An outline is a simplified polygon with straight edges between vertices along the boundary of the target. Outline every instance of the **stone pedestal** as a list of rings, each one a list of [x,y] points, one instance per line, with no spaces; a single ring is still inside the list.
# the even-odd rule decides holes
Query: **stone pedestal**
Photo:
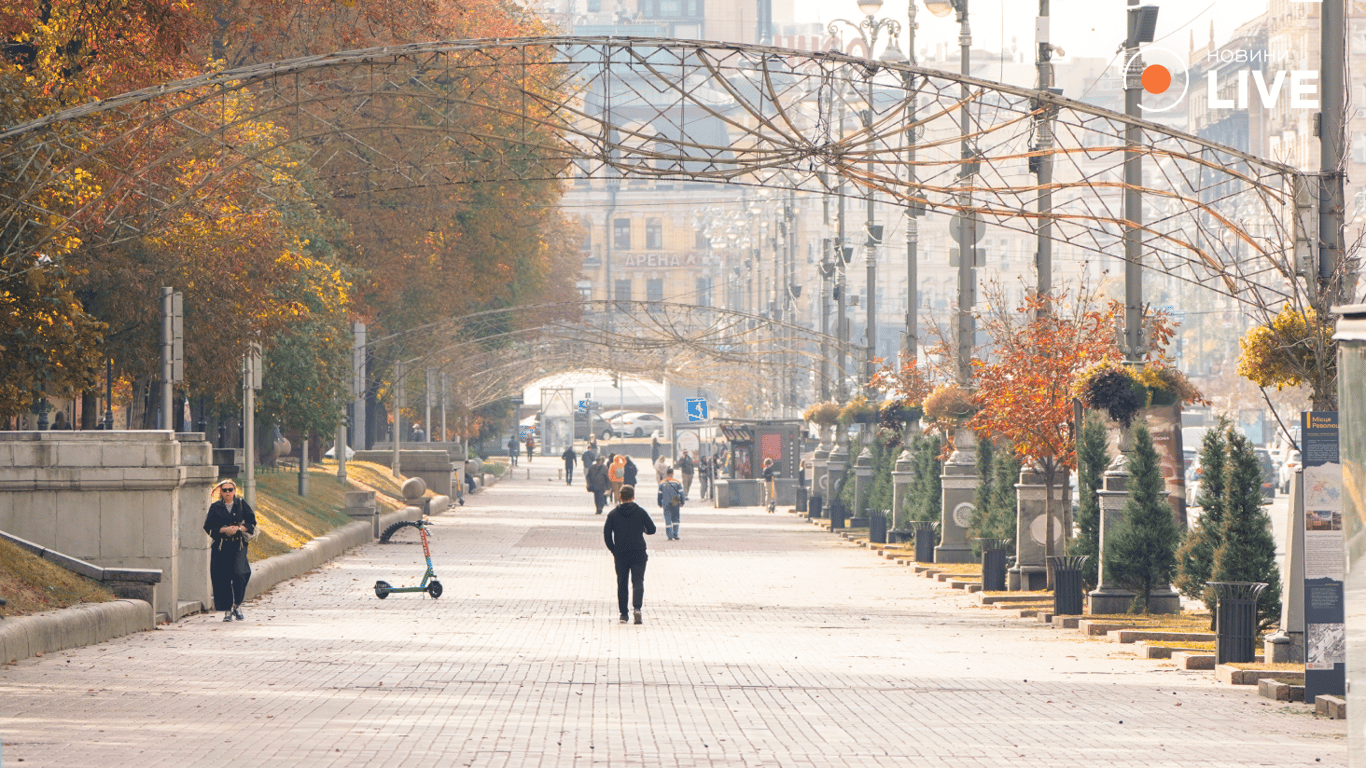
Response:
[[[204,534],[203,527],[212,488],[220,476],[221,469],[214,459],[215,450],[202,433],[177,433],[176,438],[180,445],[184,480],[179,493],[182,503],[182,513],[179,517],[179,535],[176,545],[178,553],[175,565],[176,572],[167,587],[174,586],[177,603],[176,619],[212,607],[212,593],[209,578],[209,564],[211,552],[211,539]]]
[[[62,554],[105,568],[161,571],[152,610],[172,621],[192,606],[209,603],[208,536],[201,530],[209,502],[209,489],[217,475],[210,444],[197,432],[178,435],[169,431],[53,431],[0,433],[0,529]]]
[[[954,435],[955,449],[944,465],[941,477],[942,489],[942,505],[940,543],[935,549],[935,563],[965,563],[974,561],[972,549],[966,539],[966,531],[975,510],[974,500],[977,483],[975,435],[967,426],[959,426]]]
[[[380,535],[375,492],[374,490],[345,491],[345,506],[342,511],[354,519],[372,521],[372,534],[376,539]]]
[[[454,495],[453,482],[457,476],[456,471],[448,450],[431,450],[427,449],[413,450],[401,447],[399,459],[401,473],[406,477],[419,477],[425,482],[426,487],[441,495],[448,496]],[[392,450],[356,451],[353,460],[373,462],[387,467],[392,467]]]
[[[826,442],[826,427],[821,427],[821,442],[814,451],[810,477],[811,485],[810,495],[808,499],[808,517],[812,516],[812,510],[817,510],[814,515],[820,517],[829,516],[825,508],[828,495],[826,488],[828,482],[827,465],[830,453],[830,449]]]
[[[850,511],[851,517],[868,517],[869,501],[874,472],[872,465],[872,454],[870,449],[865,447],[860,453],[855,463],[855,495],[854,508]]]
[[[1042,475],[1032,468],[1022,468],[1016,488],[1017,500],[1016,565],[1009,572],[1009,583],[1012,590],[1032,591],[1045,589],[1047,584],[1047,566],[1045,544],[1047,537],[1045,511],[1048,494]],[[1062,553],[1065,532],[1070,528],[1070,515],[1065,508],[1064,500],[1068,498],[1066,479],[1060,479],[1052,491],[1051,508],[1053,520],[1053,543],[1052,554],[1056,556]]]
[[[1120,586],[1107,578],[1105,554],[1106,544],[1122,524],[1124,517],[1124,509],[1129,495],[1127,489],[1129,475],[1127,467],[1128,456],[1125,452],[1116,456],[1103,476],[1102,488],[1098,490],[1100,513],[1100,543],[1099,582],[1096,589],[1089,593],[1088,613],[1102,615],[1128,612],[1137,593]],[[1180,609],[1180,596],[1168,585],[1150,592],[1148,596],[1149,611],[1153,613],[1177,613]]]
[[[1269,663],[1303,663],[1305,659],[1305,629],[1303,603],[1304,591],[1305,522],[1302,492],[1303,472],[1297,471],[1292,475],[1289,485],[1289,500],[1286,525],[1285,560],[1282,566],[1282,610],[1278,631],[1264,640],[1264,660]]]
[[[897,459],[892,472],[893,490],[892,514],[891,523],[892,530],[902,530],[906,522],[903,510],[909,486],[914,477],[914,465],[913,456],[908,449],[903,449]]]
[[[829,511],[832,505],[839,503],[841,494],[843,477],[848,456],[841,434],[836,433],[835,441],[828,458],[827,463],[825,503],[823,517],[829,518]]]

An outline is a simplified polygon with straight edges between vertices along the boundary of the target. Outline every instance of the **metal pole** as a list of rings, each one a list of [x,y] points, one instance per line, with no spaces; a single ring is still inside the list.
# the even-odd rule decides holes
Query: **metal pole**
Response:
[[[106,406],[103,421],[104,430],[109,431],[113,429],[112,396],[112,358],[106,358]]]
[[[970,126],[968,103],[970,90],[965,82],[961,87],[960,150],[963,166],[960,170],[961,181],[959,222],[960,230],[960,252],[958,282],[958,371],[960,382],[966,387],[971,381],[971,360],[975,338],[975,320],[973,313],[975,285],[976,235],[976,217],[971,215],[973,172],[972,167],[973,151],[969,140]],[[968,0],[958,0],[958,21],[960,25],[960,70],[963,75],[971,75],[971,36],[968,13]]]
[[[1048,151],[1052,145],[1052,121],[1053,109],[1051,104],[1041,104],[1043,111],[1038,121],[1038,128],[1036,150],[1046,152],[1037,157],[1037,176],[1039,188],[1038,208],[1040,219],[1037,231],[1037,251],[1036,256],[1037,292],[1040,297],[1050,296],[1052,285],[1052,189],[1053,157]],[[1052,47],[1049,41],[1050,0],[1039,0],[1039,18],[1037,26],[1037,56],[1039,87],[1040,93],[1049,93],[1053,85]]]
[[[423,390],[424,410],[423,431],[424,429],[425,442],[431,442],[432,425],[431,418],[431,402],[433,371],[431,368],[424,368],[424,386]]]
[[[1123,168],[1125,187],[1123,198],[1125,219],[1128,223],[1123,236],[1125,259],[1125,295],[1124,336],[1126,357],[1132,363],[1139,363],[1143,357],[1142,340],[1142,304],[1143,298],[1140,229],[1142,225],[1141,195],[1139,191],[1142,181],[1141,131],[1136,122],[1128,122],[1125,127],[1126,155]],[[1125,57],[1125,115],[1134,118],[1140,117],[1141,81],[1142,66],[1137,45],[1132,36],[1126,40]],[[1128,0],[1128,6],[1137,6],[1140,0]]]
[[[173,343],[173,311],[172,304],[174,291],[172,287],[161,287],[162,328],[161,393],[161,415],[160,428],[174,431],[174,424],[171,413],[173,393],[172,374]]]
[[[1321,304],[1323,308],[1350,300],[1353,286],[1348,284],[1346,274],[1337,274],[1344,257],[1345,168],[1344,103],[1345,54],[1344,49],[1344,0],[1324,0],[1321,6],[1321,55],[1320,76],[1322,87],[1319,133],[1321,174],[1323,189],[1319,199],[1320,256],[1317,275],[1327,299]]]
[[[440,374],[441,419],[441,442],[447,442],[447,415],[449,399],[449,385],[447,373],[443,370]]]
[[[249,348],[244,360],[243,375],[244,394],[243,399],[243,433],[244,469],[243,498],[250,505],[255,505],[255,457],[254,416],[254,392],[255,368],[259,363],[254,346]]]
[[[865,386],[869,384],[874,372],[874,361],[876,357],[876,259],[878,243],[873,236],[873,228],[875,224],[875,196],[873,188],[870,184],[865,194],[866,216],[866,233],[865,250],[867,280],[866,313],[866,332],[867,350],[862,379]],[[873,119],[874,99],[873,75],[869,74],[867,80],[867,102],[865,116],[865,128],[871,132]],[[871,153],[867,168],[868,179],[874,178],[874,167]],[[869,46],[869,57],[873,55],[873,44],[877,38],[875,31]]]
[[[348,480],[347,473],[347,462],[346,458],[347,444],[347,423],[344,416],[338,422],[337,434],[334,445],[334,450],[338,464],[337,480],[339,484],[346,485]]]
[[[396,478],[401,478],[400,447],[402,420],[402,409],[405,404],[405,367],[402,361],[396,360],[394,364],[394,403],[392,423],[392,446],[391,469],[392,475]]]
[[[919,207],[914,203],[909,203],[906,208],[907,300],[905,356],[907,362],[918,358],[918,219]],[[915,165],[916,157],[916,132],[914,126],[917,118],[916,101],[913,88],[915,78],[907,73],[904,82],[904,89],[906,100],[906,122],[910,127],[907,133],[907,190],[913,194],[917,184]],[[918,27],[916,20],[917,9],[916,0],[908,0],[908,41],[907,58],[912,65],[916,64],[915,51],[915,32]]]
[[[352,409],[353,439],[361,450],[367,449],[366,420],[366,393],[368,389],[366,379],[366,344],[367,332],[365,323],[353,323],[354,340],[353,357],[353,400]]]

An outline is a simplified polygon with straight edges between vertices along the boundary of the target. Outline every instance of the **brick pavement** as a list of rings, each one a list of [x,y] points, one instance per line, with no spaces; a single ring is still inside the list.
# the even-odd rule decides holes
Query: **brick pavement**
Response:
[[[216,615],[190,618],[174,626],[0,668],[0,736],[6,765],[118,768],[122,766],[319,766],[1052,766],[1345,766],[1345,723],[1312,718],[1303,706],[1279,704],[1116,648],[967,606],[971,599],[876,558],[787,514],[684,507],[681,542],[651,538],[644,627],[616,623],[614,577],[588,493],[552,479],[558,462],[545,460],[468,499],[466,506],[434,518],[433,560],[446,592],[438,601],[414,593],[375,599],[374,580],[413,584],[421,572],[421,549],[414,544],[368,545],[245,606],[248,622],[224,624]],[[658,523],[652,493],[641,492]]]

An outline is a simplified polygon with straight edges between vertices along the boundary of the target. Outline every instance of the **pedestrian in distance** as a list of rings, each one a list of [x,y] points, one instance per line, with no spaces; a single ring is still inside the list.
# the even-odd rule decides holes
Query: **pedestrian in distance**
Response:
[[[611,459],[611,463],[608,469],[608,476],[611,488],[610,492],[613,503],[617,503],[619,499],[619,491],[625,481],[625,456],[620,454],[614,454]]]
[[[669,467],[668,459],[662,455],[653,460],[657,483],[661,482],[665,474]]]
[[[420,424],[414,424],[412,429],[411,438],[412,442],[426,442],[426,436]]]
[[[651,463],[653,464],[657,462],[661,453],[661,448],[657,433],[652,433],[651,440]]]
[[[603,510],[607,503],[606,499],[607,493],[611,490],[604,458],[598,456],[592,466],[585,470],[587,484],[589,492],[593,493],[596,510],[596,514],[602,514]]]
[[[571,444],[562,454],[562,458],[564,462],[565,476],[567,485],[572,484],[574,469],[578,458]]]
[[[763,460],[762,469],[762,477],[766,494],[766,504],[768,512],[772,514],[775,510],[776,496],[776,487],[775,478],[778,471],[774,461],[771,457],[767,457]]]
[[[698,462],[698,469],[697,471],[700,484],[700,495],[703,500],[708,500],[711,496],[711,492],[713,468],[713,456],[707,456],[701,458]]]
[[[624,481],[624,485],[629,485],[633,486],[637,485],[638,475],[638,466],[635,464],[630,456],[625,456],[625,463],[623,471]]]
[[[685,500],[681,484],[674,477],[674,468],[668,468],[665,472],[665,480],[660,483],[657,500],[663,511],[667,539],[675,541],[679,540],[680,512]]]
[[[510,465],[515,467],[518,463],[518,459],[520,451],[520,446],[515,436],[509,438],[507,445],[510,461]]]
[[[533,459],[536,443],[534,435],[528,435],[525,444],[527,453],[527,457],[529,462]]]
[[[598,457],[598,453],[594,445],[591,442],[582,455],[582,463],[586,486],[588,482],[588,473],[589,469],[596,461]]]
[[[690,451],[684,450],[678,463],[678,467],[682,476],[682,486],[685,499],[689,495],[695,472],[695,460]]]
[[[210,573],[215,610],[224,611],[223,622],[246,620],[240,608],[251,573],[248,557],[248,542],[257,535],[257,524],[254,512],[245,500],[237,498],[235,481],[228,479],[217,484],[212,493],[214,500],[208,510],[203,528],[212,539],[211,548]]]
[[[471,494],[475,493],[477,489],[474,470],[475,466],[473,460],[467,459],[464,465],[465,469],[464,476],[468,491]]]
[[[634,610],[634,624],[643,624],[642,616],[645,568],[648,558],[644,536],[654,534],[657,529],[649,513],[634,502],[635,490],[633,486],[623,485],[620,491],[621,503],[610,512],[605,520],[603,533],[606,546],[613,555],[617,581],[618,604],[621,624],[628,622],[628,577],[630,586],[630,603]]]

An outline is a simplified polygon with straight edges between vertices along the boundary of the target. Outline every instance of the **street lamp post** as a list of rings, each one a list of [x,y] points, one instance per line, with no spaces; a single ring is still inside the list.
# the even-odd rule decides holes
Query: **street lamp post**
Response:
[[[873,56],[879,36],[886,30],[888,43],[879,60],[890,63],[906,62],[906,58],[897,44],[902,25],[894,19],[876,19],[875,15],[883,4],[882,0],[859,0],[858,7],[865,17],[857,23],[843,19],[835,19],[827,26],[831,35],[837,35],[841,25],[854,29],[866,47],[867,58]],[[866,321],[867,354],[863,376],[865,382],[872,379],[876,355],[876,265],[877,249],[881,242],[881,227],[875,223],[874,215],[875,199],[873,189],[870,184],[865,191],[866,222],[865,263],[867,272]],[[874,118],[874,70],[870,70],[866,79],[867,88],[865,109],[861,116],[864,129],[871,131]],[[874,158],[870,155],[867,164],[867,172],[870,179],[873,175]]]

